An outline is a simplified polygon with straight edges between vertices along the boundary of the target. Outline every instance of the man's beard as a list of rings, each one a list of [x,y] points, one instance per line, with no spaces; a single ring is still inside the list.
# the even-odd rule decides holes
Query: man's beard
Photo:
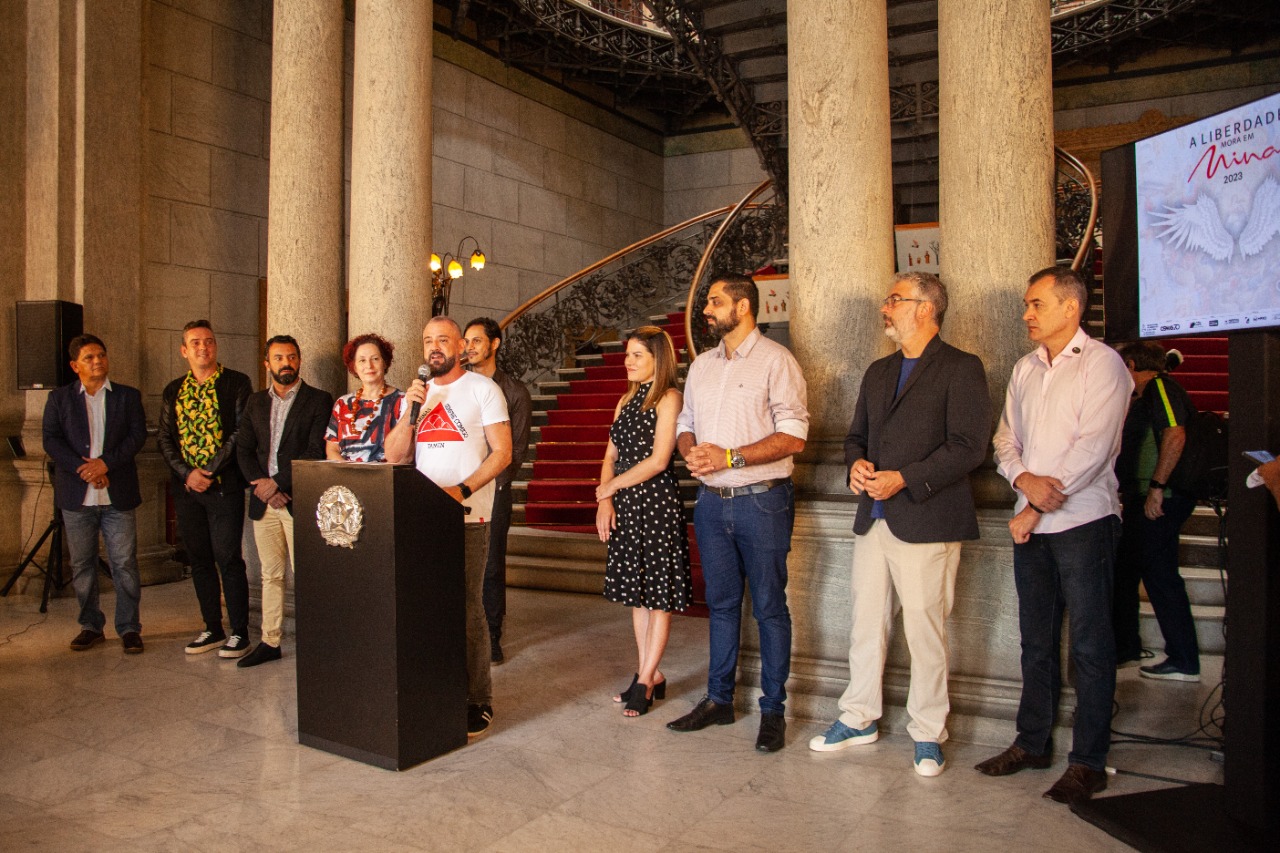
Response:
[[[735,329],[740,323],[741,318],[737,314],[736,309],[730,313],[728,318],[722,322],[714,317],[709,318],[708,327],[708,331],[715,339],[720,340]]]
[[[437,365],[432,363],[428,358],[428,367],[429,375],[433,378],[439,377],[447,374],[454,370],[457,363],[457,357],[454,356],[445,358]]]
[[[899,329],[890,321],[884,325],[884,333],[889,339],[898,344],[901,344],[902,336]]]
[[[298,372],[290,368],[282,368],[278,373],[274,371],[269,371],[273,381],[278,384],[284,386],[292,385],[298,378]]]

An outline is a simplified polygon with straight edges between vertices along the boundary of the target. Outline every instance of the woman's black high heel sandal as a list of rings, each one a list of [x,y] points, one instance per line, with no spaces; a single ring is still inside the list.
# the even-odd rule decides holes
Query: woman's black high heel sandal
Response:
[[[648,685],[637,682],[632,689],[630,696],[625,705],[624,710],[635,714],[624,714],[628,716],[642,716],[653,706],[653,699],[648,696]],[[656,697],[656,687],[653,693]]]
[[[618,697],[615,701],[625,703],[629,701],[631,696],[637,685],[638,681],[638,673],[635,673],[629,686],[624,690],[619,692]],[[665,681],[663,683],[665,686]]]

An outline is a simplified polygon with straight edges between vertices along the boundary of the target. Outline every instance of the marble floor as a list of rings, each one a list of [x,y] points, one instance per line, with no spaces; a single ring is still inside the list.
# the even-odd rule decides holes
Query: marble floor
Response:
[[[490,734],[450,754],[400,774],[371,767],[297,744],[293,650],[287,642],[285,660],[245,671],[213,655],[185,656],[181,648],[200,628],[190,584],[178,583],[143,590],[144,655],[125,657],[115,639],[88,652],[72,653],[66,644],[76,632],[74,599],[57,598],[44,618],[30,595],[0,599],[0,850],[161,851],[305,850],[309,851],[818,850],[1120,850],[1128,848],[1041,796],[1064,767],[990,780],[970,768],[994,752],[991,746],[949,742],[947,772],[935,779],[919,779],[910,768],[911,742],[905,734],[889,734],[874,744],[837,753],[813,754],[804,743],[826,723],[792,719],[784,751],[767,756],[752,749],[759,717],[744,714],[737,724],[689,734],[670,733],[664,723],[686,712],[704,691],[706,620],[677,618],[667,661],[668,698],[642,719],[624,719],[610,699],[633,669],[629,621],[623,609],[592,596],[512,590],[509,602],[507,664],[494,669],[496,719]],[[1209,685],[1153,684],[1127,669],[1120,677],[1118,729],[1169,736],[1192,730]],[[1128,745],[1113,748],[1111,795],[1169,785],[1134,773],[1197,781],[1221,781],[1221,767],[1204,750]],[[1206,681],[1215,681],[1220,661],[1206,660]]]

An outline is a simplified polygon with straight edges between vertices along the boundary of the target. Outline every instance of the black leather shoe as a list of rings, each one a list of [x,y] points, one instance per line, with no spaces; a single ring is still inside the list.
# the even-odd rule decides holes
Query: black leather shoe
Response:
[[[729,725],[735,721],[735,713],[732,704],[721,705],[712,701],[708,696],[704,696],[690,713],[668,723],[667,727],[673,731],[686,732],[698,731],[710,725]]]
[[[785,744],[786,723],[783,714],[766,713],[761,716],[759,731],[755,746],[758,751],[767,752],[775,752],[783,748]]]
[[[104,641],[105,638],[103,632],[97,632],[87,629],[82,629],[70,643],[71,650],[76,651],[82,651],[87,650]]]
[[[282,650],[261,641],[248,655],[241,658],[237,661],[237,666],[242,668],[253,667],[265,663],[282,659]]]
[[[975,766],[976,770],[990,776],[1004,776],[1013,774],[1025,769],[1047,769],[1052,763],[1053,758],[1051,753],[1041,756],[1034,755],[1015,743],[1000,754]]]
[[[1063,775],[1042,797],[1070,805],[1088,800],[1095,793],[1105,790],[1107,786],[1107,775],[1105,771],[1094,770],[1082,764],[1069,764]]]
[[[141,654],[144,650],[144,646],[142,638],[138,632],[127,632],[121,636],[123,651],[126,654]]]

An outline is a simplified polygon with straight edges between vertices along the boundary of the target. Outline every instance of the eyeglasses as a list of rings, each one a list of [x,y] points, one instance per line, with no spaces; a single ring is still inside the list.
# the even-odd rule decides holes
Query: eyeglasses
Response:
[[[929,300],[914,298],[905,298],[901,297],[896,294],[891,294],[882,301],[882,306],[891,309],[895,309],[899,303],[908,302],[925,302]]]

